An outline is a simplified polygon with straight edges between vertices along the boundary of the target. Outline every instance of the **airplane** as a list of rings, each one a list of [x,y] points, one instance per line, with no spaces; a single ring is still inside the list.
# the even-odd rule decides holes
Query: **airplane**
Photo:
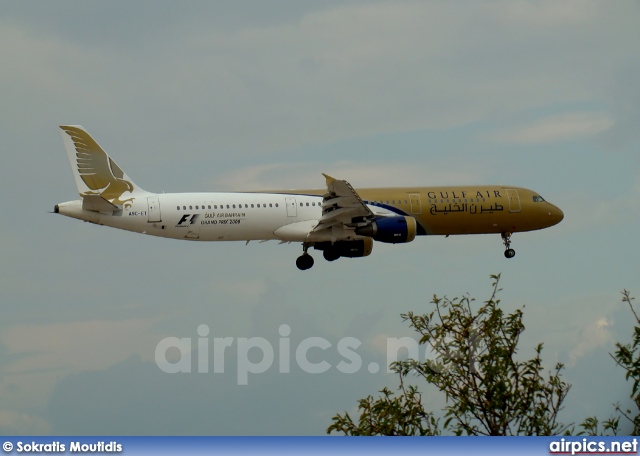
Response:
[[[197,241],[277,241],[302,243],[303,253],[295,262],[299,270],[309,270],[315,261],[308,251],[311,247],[322,252],[325,260],[334,261],[342,257],[365,257],[371,255],[374,241],[393,244],[412,242],[417,236],[483,234],[500,234],[505,247],[504,256],[512,259],[516,253],[511,247],[511,235],[516,233],[543,229],[557,224],[565,217],[562,211],[535,192],[521,187],[497,185],[377,188],[354,189],[348,182],[324,174],[327,188],[290,191],[202,193],[151,193],[136,185],[87,132],[82,126],[60,126],[63,140],[81,199],[54,205],[54,212],[83,221],[159,237]]]

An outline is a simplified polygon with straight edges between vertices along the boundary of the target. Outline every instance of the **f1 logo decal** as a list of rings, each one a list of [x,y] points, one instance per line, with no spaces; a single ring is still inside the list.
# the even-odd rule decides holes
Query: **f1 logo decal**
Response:
[[[195,224],[196,221],[199,215],[200,214],[193,214],[195,215],[188,214],[184,214],[176,226],[177,227],[185,227],[192,224]]]

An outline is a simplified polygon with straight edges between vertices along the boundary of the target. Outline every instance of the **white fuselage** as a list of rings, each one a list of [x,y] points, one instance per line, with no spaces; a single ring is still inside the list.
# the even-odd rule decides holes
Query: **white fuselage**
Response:
[[[60,214],[98,224],[140,233],[168,238],[207,241],[270,240],[275,239],[287,241],[304,241],[313,227],[322,216],[322,196],[292,195],[269,193],[189,193],[155,194],[150,193],[142,197],[136,197],[131,205],[113,213],[101,213],[82,209],[82,201],[78,200],[59,204],[57,209]]]

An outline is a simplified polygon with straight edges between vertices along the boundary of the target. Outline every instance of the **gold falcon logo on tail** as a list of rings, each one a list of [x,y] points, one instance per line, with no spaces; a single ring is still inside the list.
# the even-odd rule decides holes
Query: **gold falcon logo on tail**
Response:
[[[134,198],[121,199],[125,192],[133,193],[135,186],[122,170],[106,153],[90,135],[81,126],[62,126],[60,127],[69,137],[63,136],[80,195],[99,195],[106,200],[117,206],[130,206]]]

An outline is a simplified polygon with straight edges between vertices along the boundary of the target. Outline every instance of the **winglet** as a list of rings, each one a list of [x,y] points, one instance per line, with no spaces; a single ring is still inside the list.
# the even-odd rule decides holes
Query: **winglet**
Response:
[[[327,187],[333,183],[336,179],[324,173],[321,174],[325,177],[326,181],[326,183]]]
[[[350,225],[355,217],[371,217],[374,215],[371,211],[364,203],[359,195],[347,181],[336,179],[328,175],[323,173],[323,175],[326,179],[328,193],[323,195],[322,212],[322,217],[312,231],[317,232],[327,229],[335,225]]]

